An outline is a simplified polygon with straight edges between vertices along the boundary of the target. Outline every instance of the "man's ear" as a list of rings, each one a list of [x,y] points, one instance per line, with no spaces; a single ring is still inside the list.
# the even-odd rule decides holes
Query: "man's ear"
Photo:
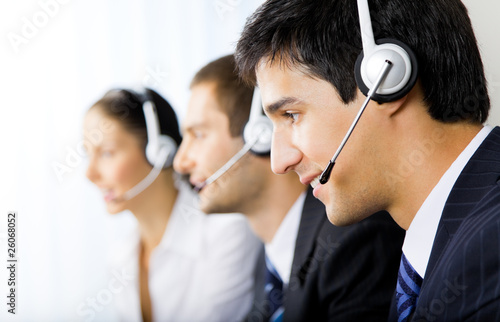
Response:
[[[412,95],[413,89],[410,93],[395,101],[382,103],[376,102],[378,101],[371,100],[367,107],[367,109],[371,110],[379,114],[381,111],[385,116],[390,118],[397,114],[405,105],[410,95]],[[357,93],[357,97],[355,105],[361,105],[366,99],[366,97],[358,88]]]
[[[382,103],[375,103],[371,105],[378,110],[385,113],[388,117],[392,117],[401,112],[404,107],[423,100],[423,92],[421,86],[420,80],[417,80],[414,86],[408,94],[397,100],[392,102]]]
[[[385,113],[388,117],[392,117],[400,111],[404,105],[407,100],[407,99],[410,94],[408,94],[395,101],[390,102],[382,103],[375,102],[374,107],[375,108],[381,112]]]

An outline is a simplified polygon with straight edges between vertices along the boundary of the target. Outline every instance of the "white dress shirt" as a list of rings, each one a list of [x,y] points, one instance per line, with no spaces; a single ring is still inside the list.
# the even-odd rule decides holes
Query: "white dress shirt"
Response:
[[[250,311],[253,295],[253,272],[261,244],[249,228],[246,219],[240,214],[205,215],[193,206],[196,197],[189,188],[181,186],[165,232],[160,243],[151,254],[149,270],[149,288],[154,321],[194,322],[199,321],[239,321]],[[139,292],[139,258],[139,235],[137,230],[130,238],[121,245],[114,262],[114,272],[120,274],[125,282],[116,286],[124,286],[114,295],[113,304],[118,312],[120,321],[142,321]]]
[[[492,130],[491,126],[485,126],[474,138],[451,165],[428,196],[418,211],[410,225],[409,229],[407,230],[403,246],[403,252],[413,267],[422,278],[424,277],[439,223],[446,201],[455,183],[463,169],[477,149]]]
[[[288,212],[280,225],[271,242],[265,245],[265,251],[267,256],[277,271],[281,278],[284,285],[288,285],[290,277],[295,248],[296,240],[300,223],[301,216],[306,196],[306,192],[303,192],[295,202]]]

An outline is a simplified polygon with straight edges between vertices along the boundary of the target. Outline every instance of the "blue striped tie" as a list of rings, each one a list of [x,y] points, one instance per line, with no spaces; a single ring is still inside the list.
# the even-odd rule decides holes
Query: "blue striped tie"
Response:
[[[417,272],[416,272],[408,261],[403,253],[401,260],[398,276],[396,292],[396,296],[398,316],[398,322],[406,322],[414,311],[419,294],[421,285],[423,280]]]
[[[266,261],[266,265],[265,288],[266,296],[270,309],[269,313],[270,317],[269,322],[281,322],[282,320],[284,310],[283,305],[283,283],[278,273],[266,255],[265,259]]]

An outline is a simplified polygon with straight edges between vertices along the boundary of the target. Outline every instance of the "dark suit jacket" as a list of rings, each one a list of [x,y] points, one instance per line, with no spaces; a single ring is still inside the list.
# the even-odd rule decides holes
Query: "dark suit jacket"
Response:
[[[309,188],[304,205],[296,242],[289,286],[285,293],[283,321],[386,321],[394,288],[401,255],[401,248],[404,237],[404,231],[398,227],[386,212],[380,212],[357,224],[346,227],[336,227],[328,221],[324,205],[312,195]],[[252,310],[247,317],[247,321],[267,321],[269,317],[267,313],[268,308],[264,294],[264,284],[265,264],[262,256],[258,268],[256,280],[256,293]]]
[[[447,200],[439,225],[415,312],[413,317],[413,321],[500,321],[500,128],[496,127],[484,141],[469,161],[457,180]]]

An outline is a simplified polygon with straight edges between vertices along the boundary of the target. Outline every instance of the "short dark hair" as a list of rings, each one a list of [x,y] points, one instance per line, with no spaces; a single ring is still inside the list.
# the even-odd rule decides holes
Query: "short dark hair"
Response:
[[[155,91],[151,89],[144,89],[144,93],[134,91],[127,89],[111,89],[90,108],[97,108],[106,115],[120,122],[123,126],[125,130],[134,135],[140,140],[143,148],[146,148],[147,138],[147,133],[145,117],[142,106],[146,99],[151,99],[156,108],[160,129],[160,133],[170,136],[176,143],[179,147],[182,139],[179,130],[178,121],[175,112],[169,103],[160,95]]]
[[[226,114],[229,120],[230,133],[232,137],[242,136],[245,124],[248,122],[250,111],[253,92],[253,87],[245,83],[240,79],[236,70],[236,63],[232,54],[220,58],[209,63],[197,72],[191,83],[191,88],[202,83],[213,83],[215,86],[215,92],[216,98],[221,108],[222,112]]]
[[[429,113],[434,119],[444,122],[464,120],[483,123],[487,119],[490,105],[483,65],[467,9],[459,0],[369,0],[370,10],[375,39],[392,38],[407,44],[416,54],[419,65],[419,78]],[[278,63],[288,68],[293,66],[302,68],[309,75],[329,82],[334,86],[343,102],[347,104],[355,98],[357,86],[354,75],[354,66],[358,55],[362,50],[357,3],[353,0],[268,0],[248,19],[237,45],[235,56],[240,75],[248,84],[255,84],[255,69],[262,58],[269,59],[269,63]]]

